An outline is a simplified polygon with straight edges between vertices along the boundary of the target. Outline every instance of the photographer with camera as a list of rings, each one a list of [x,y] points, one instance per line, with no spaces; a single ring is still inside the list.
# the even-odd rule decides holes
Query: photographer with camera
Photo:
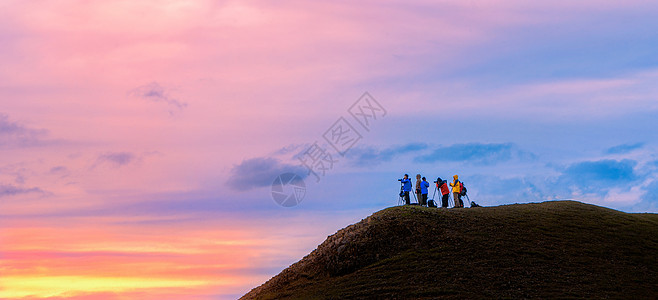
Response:
[[[454,179],[452,183],[449,184],[452,188],[453,195],[455,204],[454,208],[463,208],[464,206],[463,202],[461,199],[461,193],[462,185],[460,181],[458,179],[458,175],[454,175],[453,178]]]
[[[429,183],[427,182],[425,177],[422,177],[422,181],[420,184],[421,196],[419,199],[420,205],[425,206],[427,206],[428,197],[428,193]]]
[[[441,192],[442,198],[442,205],[441,207],[447,208],[449,204],[449,197],[450,191],[448,187],[447,181],[443,180],[439,177],[438,176],[437,181],[433,182],[436,183],[437,187]]]
[[[407,205],[411,205],[410,200],[409,192],[410,192],[412,188],[412,184],[408,174],[405,174],[403,179],[398,179],[398,181],[400,181],[402,185],[402,191],[403,195],[400,197],[404,197],[406,206]]]

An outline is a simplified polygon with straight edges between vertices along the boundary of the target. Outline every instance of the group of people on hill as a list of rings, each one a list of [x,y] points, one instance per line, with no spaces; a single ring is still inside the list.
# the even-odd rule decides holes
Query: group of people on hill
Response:
[[[448,184],[448,182],[438,177],[435,182],[437,190],[440,190],[442,196],[441,207],[447,208],[449,204],[449,198],[452,190],[455,208],[461,208],[465,206],[461,198],[462,194],[463,185],[459,180],[458,174],[453,176],[453,181]],[[419,204],[423,206],[428,206],[428,191],[430,186],[425,177],[421,177],[421,175],[417,173],[416,178],[415,191]],[[411,202],[409,193],[412,191],[412,182],[408,174],[404,174],[403,178],[398,180],[401,182],[401,192],[400,197],[403,197],[406,205],[410,205]]]

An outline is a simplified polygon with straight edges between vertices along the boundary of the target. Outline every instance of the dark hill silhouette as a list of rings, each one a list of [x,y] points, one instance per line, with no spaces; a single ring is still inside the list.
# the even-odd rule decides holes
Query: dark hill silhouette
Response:
[[[339,231],[325,240],[318,248],[265,283],[246,294],[242,299],[399,299],[403,298],[424,299],[447,298],[461,299],[508,298],[620,298],[658,299],[658,214],[630,214],[572,201],[556,201],[536,204],[519,204],[502,206],[459,209],[444,209],[404,206],[387,208]]]

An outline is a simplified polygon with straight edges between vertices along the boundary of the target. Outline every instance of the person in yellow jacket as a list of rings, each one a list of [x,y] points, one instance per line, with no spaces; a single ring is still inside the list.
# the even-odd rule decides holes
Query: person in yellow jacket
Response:
[[[461,199],[461,191],[462,185],[460,181],[458,179],[458,175],[454,175],[453,177],[454,181],[450,183],[451,188],[452,186],[453,197],[455,204],[454,208],[460,208],[464,207],[463,201]]]

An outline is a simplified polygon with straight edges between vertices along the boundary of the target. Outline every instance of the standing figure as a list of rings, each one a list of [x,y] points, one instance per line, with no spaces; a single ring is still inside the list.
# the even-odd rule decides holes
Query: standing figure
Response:
[[[412,184],[408,174],[405,174],[403,179],[400,180],[403,186],[402,190],[403,190],[405,202],[406,206],[410,204],[410,199],[409,192],[410,192],[412,188]]]
[[[420,205],[427,206],[428,194],[429,183],[427,182],[425,177],[422,177],[422,181],[420,186],[421,188],[421,198],[419,198],[420,202]]]
[[[418,174],[416,176],[416,183],[415,187],[416,197],[419,204],[421,204],[421,176],[422,175]]]
[[[443,180],[439,177],[438,179],[437,177],[437,187],[440,191],[442,196],[442,207],[447,208],[449,199],[450,191],[448,187],[447,181]]]
[[[461,187],[462,187],[461,183],[458,179],[458,175],[454,175],[453,178],[454,179],[452,183],[449,184],[452,188],[453,195],[455,204],[454,208],[460,208],[464,207],[463,202],[461,199]]]

